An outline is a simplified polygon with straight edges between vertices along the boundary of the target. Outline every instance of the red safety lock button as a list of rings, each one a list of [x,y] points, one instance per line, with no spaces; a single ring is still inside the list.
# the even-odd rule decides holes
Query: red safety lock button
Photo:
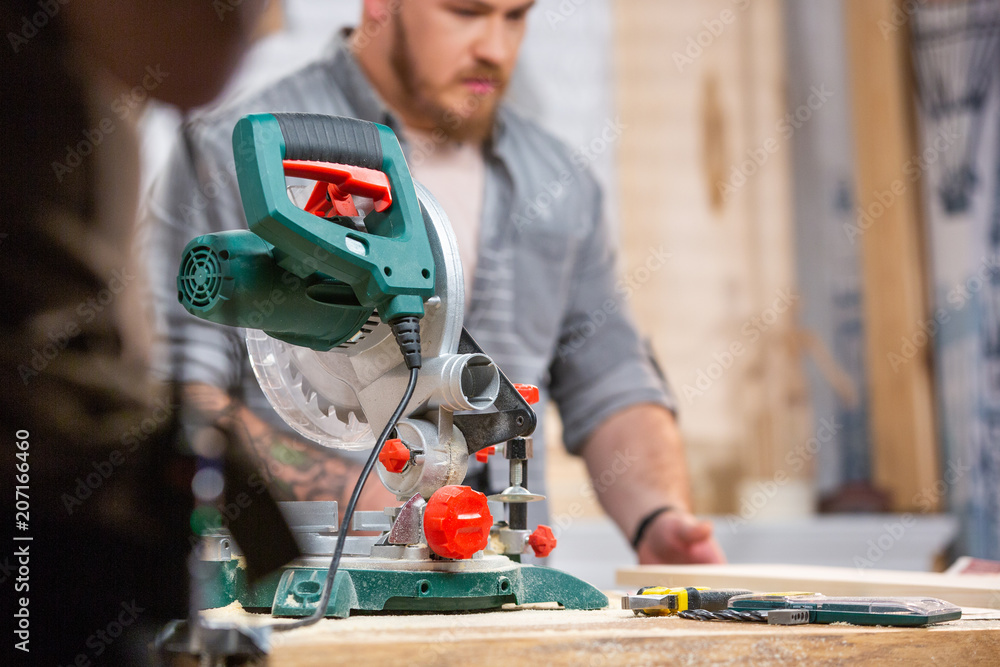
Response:
[[[475,456],[476,460],[482,463],[486,463],[489,456],[495,454],[496,449],[495,446],[490,446],[476,452]]]

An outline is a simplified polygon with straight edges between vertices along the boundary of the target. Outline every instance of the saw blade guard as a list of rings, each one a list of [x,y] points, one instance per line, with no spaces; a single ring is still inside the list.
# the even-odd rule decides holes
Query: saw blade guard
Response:
[[[304,437],[321,445],[338,449],[357,450],[370,449],[375,443],[375,437],[353,387],[335,377],[309,373],[308,369],[316,363],[311,357],[312,350],[283,342],[255,329],[246,329],[246,341],[250,363],[256,378],[266,398],[277,413],[291,428]]]
[[[284,342],[255,329],[247,329],[246,338],[250,364],[265,396],[280,417],[301,435],[325,447],[350,450],[370,449],[375,443],[375,434],[385,426],[395,401],[405,385],[407,373],[389,326],[373,315],[354,337],[330,351],[318,351]],[[491,409],[499,391],[499,370],[485,354],[457,354],[462,325],[465,296],[461,262],[454,235],[445,212],[425,187],[415,184],[435,264],[435,296],[426,301],[421,336],[424,362],[417,388],[405,414],[415,414],[439,408],[452,412]]]

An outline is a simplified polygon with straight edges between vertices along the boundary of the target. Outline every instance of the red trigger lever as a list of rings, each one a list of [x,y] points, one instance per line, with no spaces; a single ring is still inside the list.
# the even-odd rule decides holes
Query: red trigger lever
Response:
[[[352,199],[352,194],[373,199],[375,212],[383,212],[393,203],[387,176],[381,171],[350,165],[298,160],[283,160],[284,173],[288,176],[313,180],[317,182],[304,208],[308,212],[326,218],[334,215],[345,216],[359,216]]]

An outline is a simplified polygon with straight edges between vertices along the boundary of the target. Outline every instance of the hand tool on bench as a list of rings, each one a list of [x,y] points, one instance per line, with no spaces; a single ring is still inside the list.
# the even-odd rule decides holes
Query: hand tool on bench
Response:
[[[701,587],[674,588],[653,586],[639,589],[636,594],[622,597],[621,603],[623,609],[632,609],[636,615],[660,616],[676,614],[682,611],[693,609],[716,611],[727,608],[730,598],[751,593],[751,591],[744,589],[713,589]]]

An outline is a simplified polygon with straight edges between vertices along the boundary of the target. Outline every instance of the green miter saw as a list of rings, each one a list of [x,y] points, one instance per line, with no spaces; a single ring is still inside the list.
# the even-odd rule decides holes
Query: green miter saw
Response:
[[[253,114],[238,121],[233,138],[238,180],[249,229],[204,235],[192,240],[184,251],[177,281],[180,302],[194,315],[216,323],[245,328],[250,361],[260,385],[276,412],[297,432],[324,447],[369,450],[395,418],[401,396],[413,392],[374,464],[382,484],[396,495],[402,506],[354,513],[351,528],[370,535],[342,535],[336,502],[281,502],[283,512],[305,555],[259,582],[249,585],[239,548],[224,530],[202,535],[201,559],[217,571],[201,601],[203,607],[224,606],[238,600],[245,609],[269,609],[275,616],[306,616],[318,611],[331,559],[340,543],[343,552],[324,614],[343,618],[353,611],[494,609],[508,603],[557,602],[574,609],[603,609],[608,599],[591,585],[554,569],[519,563],[522,552],[546,556],[556,544],[548,526],[528,531],[526,503],[543,498],[524,488],[535,416],[529,404],[537,389],[512,385],[463,328],[464,284],[456,242],[445,213],[426,189],[413,183],[395,135],[387,127],[354,119],[304,114]],[[489,498],[463,485],[470,455],[482,460],[500,444],[511,468],[509,488]],[[312,189],[286,185],[286,176],[317,181]],[[507,516],[494,518],[486,500],[504,502]]]

